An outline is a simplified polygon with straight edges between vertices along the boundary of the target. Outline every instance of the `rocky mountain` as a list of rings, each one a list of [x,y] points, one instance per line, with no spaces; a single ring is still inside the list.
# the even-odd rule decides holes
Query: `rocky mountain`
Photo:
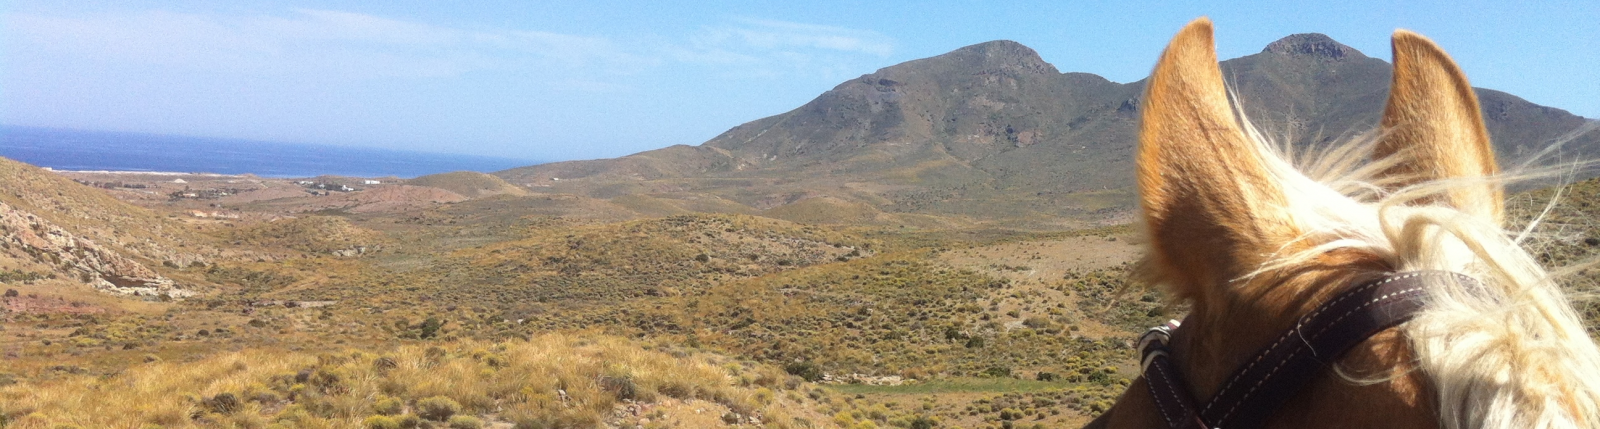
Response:
[[[889,215],[875,217],[879,222],[910,222],[903,214],[934,216],[949,221],[1051,226],[1072,220],[1107,220],[1132,207],[1132,160],[1143,81],[1121,84],[1088,73],[1061,73],[1029,48],[1012,41],[994,41],[962,48],[946,54],[891,66],[843,83],[793,111],[739,125],[699,146],[675,146],[614,159],[555,163],[500,171],[495,175],[538,192],[575,194],[606,199],[637,193],[669,198],[715,197],[735,201],[757,210],[770,210],[812,198],[829,197],[842,206],[868,205]],[[1226,61],[1221,66],[1257,126],[1302,146],[1334,141],[1368,130],[1377,122],[1390,78],[1390,65],[1319,34],[1297,34],[1274,42],[1257,54]],[[1511,163],[1535,153],[1590,120],[1497,91],[1478,89],[1488,124],[1504,162]],[[1600,132],[1591,132],[1565,144],[1565,157],[1600,154]]]
[[[1258,54],[1222,62],[1223,69],[1255,122],[1270,132],[1292,136],[1300,144],[1325,143],[1369,129],[1378,121],[1387,93],[1391,72],[1388,62],[1369,57],[1322,34],[1299,34],[1275,41]],[[1537,105],[1510,94],[1488,89],[1476,88],[1485,119],[1503,165],[1522,162],[1572,131],[1582,129],[1589,120],[1556,108]],[[1543,160],[1549,163],[1600,153],[1600,133],[1591,132],[1565,144],[1562,155]]]

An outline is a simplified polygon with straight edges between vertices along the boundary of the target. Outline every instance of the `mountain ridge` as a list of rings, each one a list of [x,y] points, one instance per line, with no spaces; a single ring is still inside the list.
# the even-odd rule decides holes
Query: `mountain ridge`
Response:
[[[1144,80],[1120,84],[1090,73],[1060,72],[1028,47],[1014,41],[998,40],[963,47],[942,55],[899,63],[846,81],[793,110],[735,126],[697,146],[679,145],[613,159],[563,162],[499,171],[495,175],[538,192],[574,194],[599,198],[670,191],[710,194],[766,211],[775,199],[785,204],[822,195],[872,205],[885,212],[929,214],[981,221],[1004,219],[1006,224],[1046,219],[1045,226],[1067,219],[1105,221],[1132,207],[1132,159]],[[1389,64],[1316,32],[1286,36],[1265,46],[1260,52],[1220,63],[1247,114],[1270,134],[1282,136],[1298,147],[1325,145],[1375,126],[1385,98],[1391,73]],[[1504,92],[1477,88],[1498,155],[1508,164],[1539,151],[1547,142],[1589,121],[1559,109],[1533,104]],[[1600,154],[1600,133],[1590,133],[1568,144],[1579,155]]]

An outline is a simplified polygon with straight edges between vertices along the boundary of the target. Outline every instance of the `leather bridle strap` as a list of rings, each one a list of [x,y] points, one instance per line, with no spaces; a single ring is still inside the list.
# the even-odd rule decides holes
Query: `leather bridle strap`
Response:
[[[1430,287],[1452,281],[1477,287],[1477,280],[1461,274],[1439,271],[1423,271],[1391,274],[1353,287],[1316,308],[1235,372],[1204,405],[1197,406],[1166,348],[1166,340],[1173,328],[1156,328],[1142,337],[1143,374],[1152,396],[1169,426],[1175,429],[1220,428],[1234,429],[1259,427],[1286,401],[1351,348],[1380,332],[1409,320],[1423,305],[1422,298]]]
[[[1141,367],[1146,384],[1159,411],[1170,427],[1174,429],[1207,429],[1208,427],[1199,417],[1198,408],[1180,373],[1172,363],[1167,343],[1170,339],[1171,333],[1181,325],[1175,319],[1162,326],[1153,328],[1142,336],[1138,347],[1141,353]]]

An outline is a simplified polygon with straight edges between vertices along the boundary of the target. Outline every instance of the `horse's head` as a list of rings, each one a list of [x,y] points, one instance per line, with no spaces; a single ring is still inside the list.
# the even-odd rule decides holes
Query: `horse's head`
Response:
[[[1211,22],[1202,18],[1186,26],[1169,44],[1147,83],[1137,162],[1143,224],[1149,248],[1140,274],[1191,304],[1191,312],[1170,343],[1173,366],[1184,375],[1187,393],[1203,402],[1224,388],[1231,376],[1302,317],[1357,282],[1401,271],[1442,270],[1470,275],[1483,285],[1469,288],[1456,282],[1431,289],[1414,319],[1358,343],[1284,403],[1265,423],[1271,427],[1591,427],[1600,424],[1600,354],[1566,301],[1542,269],[1504,232],[1501,178],[1474,92],[1452,60],[1429,39],[1403,30],[1393,34],[1394,79],[1378,132],[1362,143],[1342,145],[1296,167],[1252,128],[1231,104],[1213,48]],[[1097,424],[1113,427],[1167,427],[1142,376]]]

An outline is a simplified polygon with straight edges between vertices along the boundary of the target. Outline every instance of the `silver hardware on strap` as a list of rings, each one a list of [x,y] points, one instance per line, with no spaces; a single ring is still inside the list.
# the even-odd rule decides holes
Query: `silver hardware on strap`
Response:
[[[1182,323],[1177,320],[1169,320],[1166,324],[1152,328],[1141,335],[1138,343],[1137,350],[1142,354],[1141,363],[1141,373],[1148,371],[1148,368],[1155,356],[1167,356],[1164,346],[1170,341],[1172,332],[1178,328]],[[1153,343],[1159,344],[1163,347],[1152,350],[1147,347]]]

